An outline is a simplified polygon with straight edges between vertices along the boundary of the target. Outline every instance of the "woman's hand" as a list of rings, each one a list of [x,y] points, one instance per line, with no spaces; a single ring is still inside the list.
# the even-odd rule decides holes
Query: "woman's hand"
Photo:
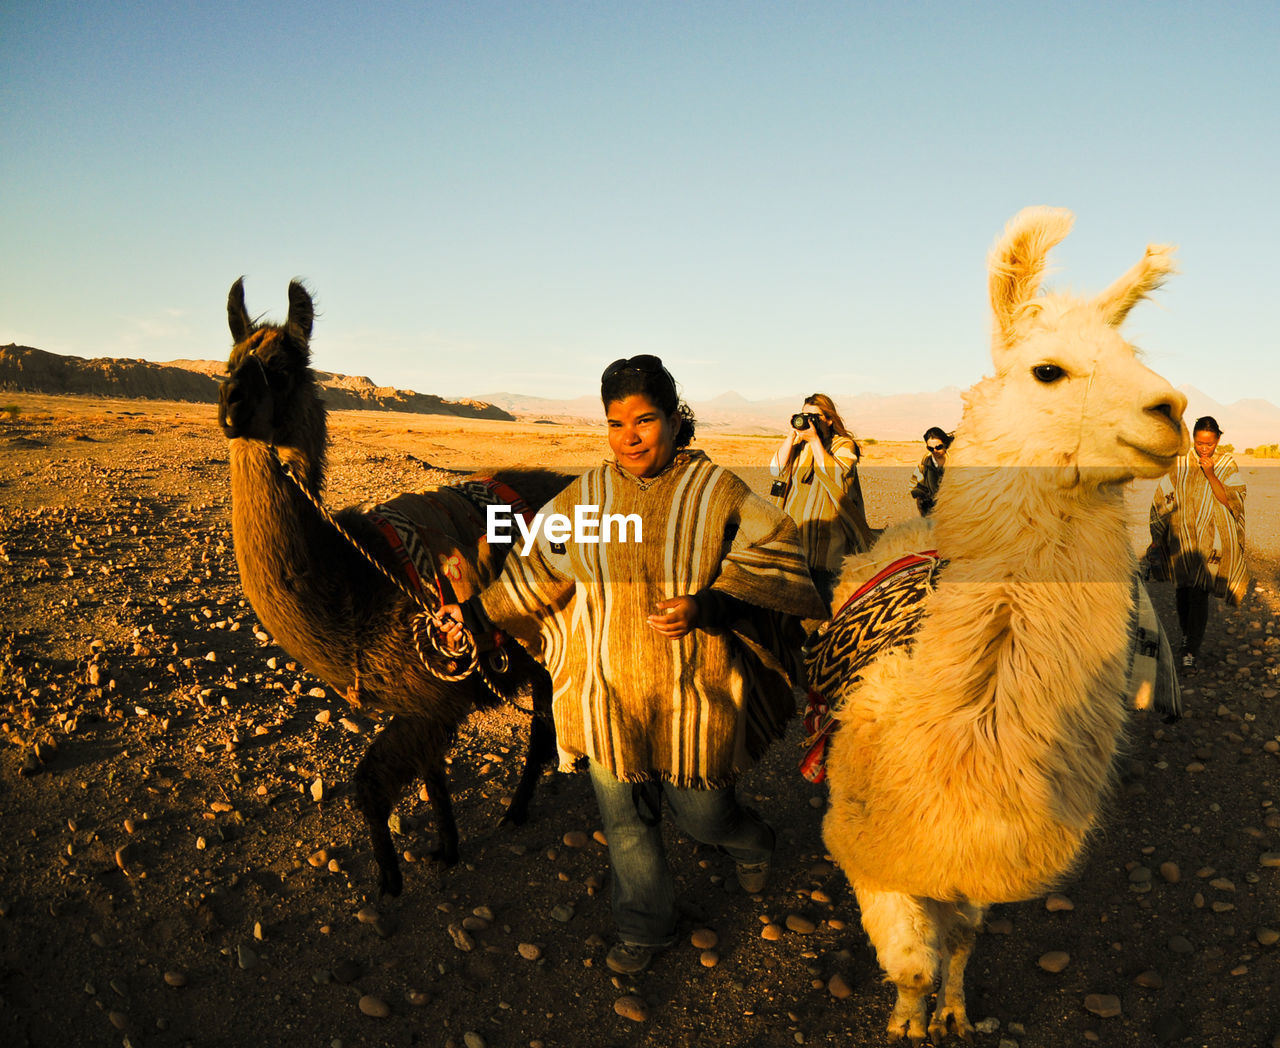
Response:
[[[457,604],[444,604],[439,611],[441,627],[450,648],[457,650],[461,647],[466,630],[463,621],[462,608]]]
[[[688,634],[696,627],[698,618],[698,606],[693,596],[685,595],[656,603],[656,612],[647,617],[648,625],[657,632],[668,639],[678,639]]]

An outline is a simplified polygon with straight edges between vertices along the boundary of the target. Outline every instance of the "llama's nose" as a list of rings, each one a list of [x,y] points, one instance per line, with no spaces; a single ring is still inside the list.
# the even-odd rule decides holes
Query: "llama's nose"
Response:
[[[1173,389],[1169,388],[1152,398],[1146,406],[1145,411],[1150,414],[1155,414],[1163,416],[1165,420],[1176,426],[1184,413],[1187,401],[1185,395]]]

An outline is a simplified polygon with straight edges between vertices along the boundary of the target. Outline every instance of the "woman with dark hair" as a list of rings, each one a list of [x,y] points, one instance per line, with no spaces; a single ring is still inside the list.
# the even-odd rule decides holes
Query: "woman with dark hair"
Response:
[[[1185,669],[1194,671],[1208,623],[1210,593],[1238,606],[1248,590],[1249,577],[1244,560],[1244,505],[1246,489],[1232,455],[1217,450],[1222,431],[1214,417],[1204,416],[1194,422],[1192,448],[1178,460],[1156,488],[1150,515],[1151,543],[1146,554],[1155,577],[1174,581],[1176,589],[1176,607],[1182,635],[1181,663]]]
[[[924,434],[923,439],[928,452],[912,475],[913,486],[910,493],[912,498],[916,500],[919,512],[922,517],[929,515],[933,509],[944,471],[946,454],[954,438],[938,426],[928,428]]]
[[[579,510],[602,522],[599,537],[557,542],[543,530],[527,555],[509,555],[500,579],[461,609],[461,621],[479,630],[495,624],[539,652],[553,679],[553,708],[562,770],[587,765],[598,801],[613,871],[612,905],[619,938],[605,960],[615,973],[637,973],[649,965],[654,951],[674,942],[677,914],[674,885],[664,854],[660,819],[664,800],[685,833],[723,849],[735,861],[738,883],[751,894],[763,891],[775,841],[773,828],[738,802],[733,783],[782,733],[795,708],[785,652],[801,645],[800,618],[827,614],[812,585],[793,522],[731,474],[689,446],[695,422],[659,357],[645,355],[615,361],[603,373],[601,391],[613,460],[587,472],[543,509],[575,521]],[[607,522],[616,517],[624,521],[621,542]]]
[[[791,417],[791,425],[770,463],[775,501],[795,520],[814,581],[820,593],[829,603],[845,555],[867,550],[874,539],[865,517],[864,505],[857,469],[861,449],[846,427],[831,397],[817,392],[805,399],[802,410]]]

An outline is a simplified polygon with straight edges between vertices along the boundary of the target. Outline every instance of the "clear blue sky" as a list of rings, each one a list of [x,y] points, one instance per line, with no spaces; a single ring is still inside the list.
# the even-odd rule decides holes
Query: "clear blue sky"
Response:
[[[1280,278],[1280,7],[1273,1],[1228,3],[557,3],[130,2],[11,0],[0,6],[0,340],[84,356],[226,358],[226,289],[243,273],[251,312],[282,316],[288,279],[304,276],[318,299],[315,366],[444,396],[506,391],[561,397],[595,392],[601,367],[622,354],[659,352],[695,401],[732,389],[750,397],[809,392],[912,392],[972,384],[989,368],[985,254],[1007,218],[1029,203],[1069,206],[1077,228],[1053,256],[1061,284],[1097,291],[1136,261],[1149,241],[1178,243],[1181,274],[1131,316],[1125,332],[1175,384],[1190,383],[1225,404],[1246,396],[1280,401],[1275,306]]]

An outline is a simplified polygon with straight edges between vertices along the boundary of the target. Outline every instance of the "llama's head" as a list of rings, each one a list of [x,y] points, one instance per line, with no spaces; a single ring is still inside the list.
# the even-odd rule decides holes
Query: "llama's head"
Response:
[[[1189,440],[1182,419],[1186,398],[1143,364],[1118,330],[1131,308],[1173,272],[1172,247],[1151,245],[1142,260],[1097,297],[1082,300],[1065,294],[1038,294],[1047,254],[1068,233],[1074,217],[1063,209],[1027,208],[1012,219],[991,253],[990,292],[994,316],[993,359],[997,373],[971,390],[962,435],[971,446],[963,460],[976,465],[978,446],[990,465],[1051,467],[1062,484],[1107,484],[1163,474]]]
[[[323,442],[324,430],[323,410],[310,367],[309,341],[314,317],[313,300],[300,282],[291,282],[288,289],[289,311],[284,325],[259,324],[246,312],[242,279],[231,286],[227,304],[229,325],[234,344],[227,366],[227,376],[220,386],[219,421],[227,437],[258,440],[283,447],[300,446],[309,452],[317,439]]]

